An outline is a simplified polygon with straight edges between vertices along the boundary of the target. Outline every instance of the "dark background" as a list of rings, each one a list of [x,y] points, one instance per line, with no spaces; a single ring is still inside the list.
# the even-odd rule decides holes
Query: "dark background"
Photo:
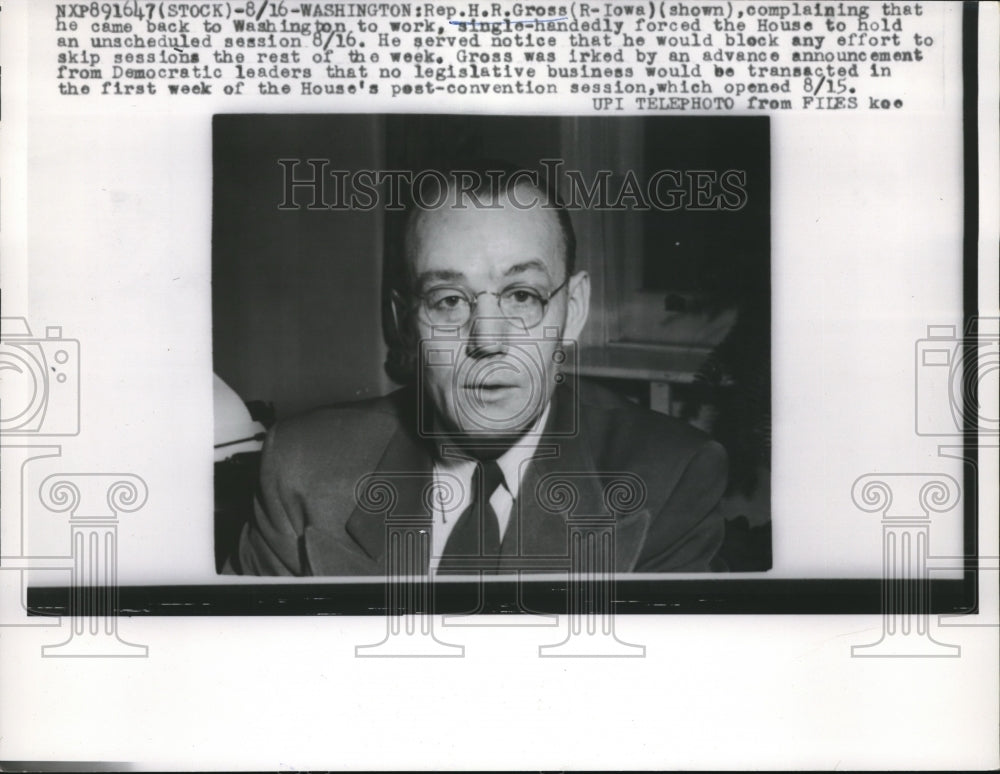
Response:
[[[577,267],[590,273],[593,291],[590,319],[580,342],[580,371],[640,404],[684,418],[716,436],[730,455],[729,523],[740,539],[728,541],[732,569],[763,569],[770,566],[770,137],[767,117],[533,117],[403,114],[399,115],[217,115],[213,125],[213,325],[214,369],[265,423],[321,405],[382,395],[397,387],[385,369],[389,349],[382,330],[384,287],[396,278],[403,213],[311,208],[312,192],[297,188],[291,209],[283,209],[285,171],[278,159],[300,159],[296,178],[313,175],[308,159],[328,159],[327,170],[444,169],[472,159],[494,159],[533,169],[542,158],[559,158],[589,179],[600,168],[612,171],[612,192],[630,169],[643,182],[658,169],[746,172],[747,204],[737,211],[572,212],[578,243]],[[255,476],[254,460],[243,458],[217,470],[217,485],[243,494]]]
[[[351,169],[381,167],[378,120],[371,116],[217,116],[214,121],[213,300],[213,369],[244,399],[272,403],[279,417],[327,403],[376,396],[392,389],[382,370],[384,354],[380,344],[380,300],[382,225],[381,212],[280,210],[285,175],[278,158],[330,158],[330,168]],[[296,172],[302,178],[312,172],[304,162]]]
[[[748,201],[740,211],[652,211],[645,213],[572,213],[579,243],[578,266],[590,272],[594,287],[591,318],[581,344],[594,353],[642,351],[640,366],[693,373],[723,338],[705,339],[703,329],[720,324],[713,314],[739,308],[743,325],[755,328],[753,354],[758,361],[769,356],[770,294],[770,221],[769,126],[767,118],[607,118],[521,117],[461,115],[219,115],[214,119],[213,334],[215,371],[245,399],[271,402],[279,417],[323,404],[383,394],[394,387],[382,368],[386,352],[381,329],[382,265],[393,266],[403,214],[370,211],[309,209],[310,191],[295,190],[296,209],[281,209],[285,173],[278,159],[300,159],[297,177],[311,176],[310,158],[329,159],[328,169],[441,169],[467,158],[502,159],[531,169],[542,158],[564,158],[568,168],[613,170],[615,183],[628,168],[642,180],[656,170],[746,170]],[[657,314],[644,309],[629,327],[616,325],[616,316],[632,304],[632,296],[655,297]],[[684,320],[683,311],[702,313]]]

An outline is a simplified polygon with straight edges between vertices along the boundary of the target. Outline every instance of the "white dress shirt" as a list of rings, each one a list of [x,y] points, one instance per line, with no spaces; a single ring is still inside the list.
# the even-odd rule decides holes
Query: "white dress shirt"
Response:
[[[447,504],[435,498],[432,535],[432,550],[430,560],[430,572],[435,575],[450,534],[461,515],[471,503],[472,477],[477,464],[474,460],[459,458],[443,458],[435,462],[433,472],[435,488],[442,487],[444,492],[453,489],[455,480],[461,485],[461,497]],[[513,502],[518,495],[521,475],[525,464],[534,456],[539,440],[539,434],[547,420],[550,408],[549,403],[532,427],[509,449],[496,459],[504,478],[504,483],[499,486],[488,500],[497,516],[501,542],[509,524]]]

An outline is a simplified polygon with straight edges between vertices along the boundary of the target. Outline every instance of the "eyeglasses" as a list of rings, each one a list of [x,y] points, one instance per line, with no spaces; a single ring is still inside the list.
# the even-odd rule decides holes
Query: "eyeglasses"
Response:
[[[463,326],[468,322],[479,302],[479,297],[488,294],[496,298],[502,315],[506,320],[518,322],[525,329],[533,328],[543,321],[549,301],[567,285],[571,277],[567,277],[559,286],[548,293],[527,285],[513,285],[498,292],[484,291],[473,293],[458,287],[436,287],[417,296],[426,322],[433,326]]]

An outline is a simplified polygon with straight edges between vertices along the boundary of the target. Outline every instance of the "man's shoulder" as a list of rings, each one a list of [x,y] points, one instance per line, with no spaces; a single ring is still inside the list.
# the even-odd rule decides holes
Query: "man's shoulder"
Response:
[[[411,390],[402,389],[382,397],[327,406],[279,421],[269,434],[265,449],[284,466],[330,470],[330,465],[358,467],[374,466],[397,431],[413,432],[415,396]],[[579,422],[576,435],[586,439],[598,468],[645,467],[644,463],[660,466],[669,461],[682,463],[710,443],[709,436],[686,422],[636,405],[597,383],[581,379],[576,390],[559,394],[559,399],[575,402],[573,409]]]
[[[647,505],[655,512],[659,512],[672,497],[676,502],[700,502],[699,497],[715,502],[722,496],[728,476],[728,463],[725,449],[706,433],[680,419],[647,409],[622,399],[611,398],[599,391],[593,392],[583,389],[580,396],[580,409],[582,430],[590,448],[595,470],[608,475],[625,472],[638,477],[645,484]]]
[[[685,421],[642,407],[623,398],[597,383],[581,381],[578,393],[580,413],[593,446],[601,458],[653,458],[662,462],[665,456],[682,457],[693,455],[711,440],[707,434]]]
[[[353,459],[363,466],[370,457],[380,454],[392,437],[403,425],[405,410],[403,391],[398,391],[389,395],[355,402],[329,405],[281,420],[269,432],[265,448],[269,455],[279,457],[285,464],[308,466],[343,464],[345,460]]]
[[[331,404],[320,407],[280,420],[277,426],[284,435],[307,436],[317,432],[323,432],[332,427],[345,427],[356,424],[399,424],[404,412],[404,390],[398,390],[387,395],[362,400]]]

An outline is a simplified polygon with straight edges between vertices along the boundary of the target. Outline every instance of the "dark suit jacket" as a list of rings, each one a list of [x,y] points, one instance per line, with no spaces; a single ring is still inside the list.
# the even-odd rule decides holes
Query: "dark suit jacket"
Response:
[[[538,484],[551,473],[566,474],[577,492],[576,515],[607,515],[605,485],[619,474],[629,474],[645,486],[644,503],[636,510],[626,505],[614,517],[615,571],[707,571],[725,533],[718,506],[727,482],[727,460],[723,448],[698,430],[678,420],[634,406],[593,385],[582,384],[579,390],[557,389],[536,457],[527,467],[501,549],[506,567],[546,556],[567,556],[568,513],[552,513],[539,505]],[[427,442],[415,434],[415,392],[404,389],[383,398],[320,410],[276,424],[264,444],[260,480],[252,517],[241,533],[239,548],[227,570],[258,575],[383,575],[386,564],[386,518],[359,508],[354,487],[365,474],[384,472],[396,485],[395,514],[424,514],[421,496],[432,475],[433,459]]]

